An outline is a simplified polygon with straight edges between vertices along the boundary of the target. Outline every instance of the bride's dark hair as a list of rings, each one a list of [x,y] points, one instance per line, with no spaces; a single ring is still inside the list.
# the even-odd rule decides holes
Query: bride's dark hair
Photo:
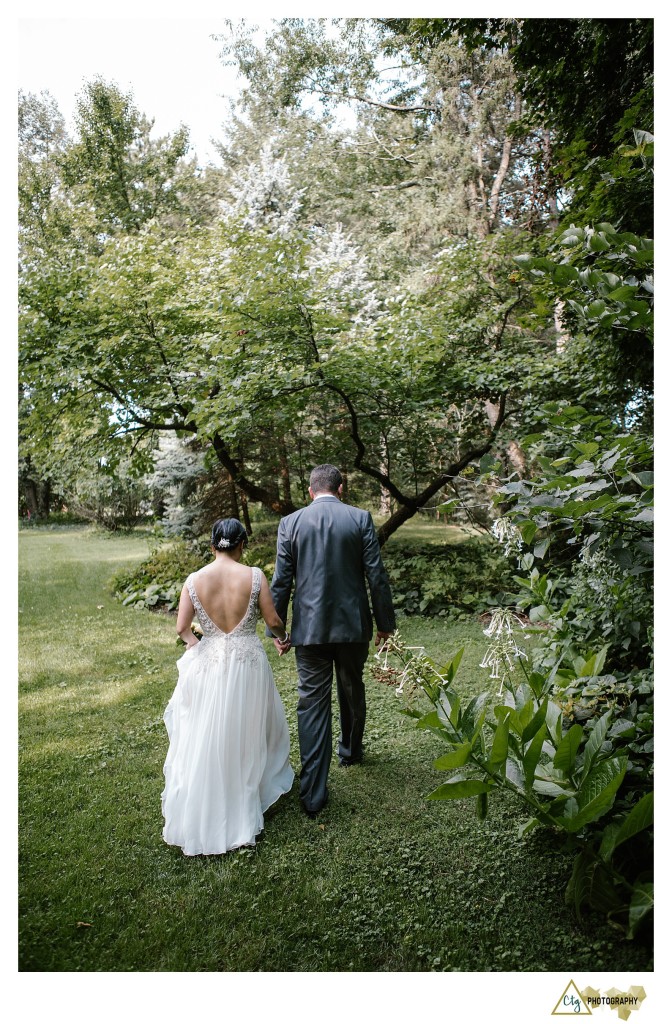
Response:
[[[211,536],[211,543],[214,548],[221,551],[234,549],[242,542],[247,544],[248,536],[244,526],[238,519],[232,518],[219,519],[213,524]]]

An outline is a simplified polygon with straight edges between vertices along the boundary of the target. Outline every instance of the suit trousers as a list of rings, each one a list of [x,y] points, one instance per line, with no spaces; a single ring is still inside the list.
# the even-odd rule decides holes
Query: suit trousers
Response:
[[[318,812],[327,800],[327,780],[332,752],[332,724],[331,701],[333,673],[335,667],[340,715],[339,759],[343,763],[359,763],[362,759],[362,739],[365,725],[366,709],[363,670],[369,651],[369,643],[335,643],[328,644],[297,646],[295,652],[298,676],[298,729],[301,766],[299,781],[300,798],[307,812]]]

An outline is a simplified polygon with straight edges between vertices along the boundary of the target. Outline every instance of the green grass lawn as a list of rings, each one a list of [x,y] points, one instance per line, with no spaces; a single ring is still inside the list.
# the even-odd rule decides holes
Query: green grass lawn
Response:
[[[477,822],[473,802],[431,803],[423,798],[444,779],[431,765],[442,751],[438,737],[414,729],[391,689],[369,680],[365,764],[347,770],[331,767],[329,808],[314,822],[301,813],[295,788],[268,813],[265,831],[256,848],[214,857],[187,858],[162,842],[160,798],[167,741],[162,715],[176,682],[174,617],[121,607],[107,586],[114,571],[148,555],[148,540],[141,535],[109,536],[85,529],[29,530],[20,533],[19,970],[37,972],[216,972],[635,971],[652,969],[644,948],[621,940],[599,917],[577,922],[563,901],[572,856],[554,837],[540,831],[518,841],[517,828],[524,812],[507,797],[495,802],[487,821]],[[458,690],[477,693],[488,684],[487,674],[477,667],[486,643],[478,623],[406,618],[399,623],[403,636],[443,661],[464,645]],[[293,766],[298,773],[294,657],[278,658],[269,640],[265,642],[289,719]]]

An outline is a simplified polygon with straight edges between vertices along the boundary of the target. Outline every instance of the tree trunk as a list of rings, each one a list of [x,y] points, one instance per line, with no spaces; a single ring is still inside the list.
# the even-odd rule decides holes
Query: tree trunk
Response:
[[[380,499],[379,510],[381,515],[387,516],[391,515],[392,509],[392,505],[390,492],[385,487],[381,485],[380,492]],[[381,462],[380,469],[382,473],[388,474],[389,468],[384,459]]]
[[[291,489],[290,470],[288,458],[285,437],[283,433],[278,439],[281,485],[281,491],[283,500],[287,503],[291,503]]]
[[[513,467],[520,476],[523,476],[526,468],[526,461],[524,453],[519,444],[514,440],[510,440],[507,446],[507,455]],[[499,414],[499,406],[487,400],[485,403],[486,414],[491,427],[494,427]]]
[[[240,512],[235,483],[230,473],[226,473],[225,478],[225,488],[226,502],[229,509],[231,517],[240,520]]]
[[[253,530],[250,518],[247,496],[244,491],[240,491],[240,501],[242,509],[243,523],[248,534],[248,536],[252,536]]]
[[[499,206],[499,200],[501,191],[509,166],[513,143],[512,137],[507,135],[503,144],[499,167],[496,174],[490,191],[488,223],[491,231],[495,229]],[[521,113],[521,97],[516,94],[514,102],[513,120],[519,120]]]
[[[255,484],[246,477],[240,464],[234,459],[219,435],[215,434],[212,439],[212,445],[219,461],[229,472],[239,489],[245,492],[249,500],[259,502],[270,511],[283,515],[287,515],[297,510],[295,505],[290,501],[281,499],[277,487],[271,489]]]
[[[348,499],[349,485],[348,469],[343,465],[340,469],[342,480],[342,498],[346,503]]]
[[[559,225],[559,210],[557,200],[557,195],[553,189],[549,188],[547,196],[548,207],[550,215],[548,224],[550,231],[555,231]],[[546,175],[550,175],[551,159],[551,142],[550,133],[547,129],[543,134],[543,144],[544,164]]]

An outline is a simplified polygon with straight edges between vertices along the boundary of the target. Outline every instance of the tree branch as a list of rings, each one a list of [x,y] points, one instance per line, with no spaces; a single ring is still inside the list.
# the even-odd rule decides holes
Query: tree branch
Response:
[[[350,397],[339,387],[323,379],[323,388],[332,391],[339,396],[347,408],[351,425],[350,435],[357,449],[357,453],[353,465],[357,469],[376,480],[401,504],[405,504],[413,500],[401,492],[387,475],[364,461],[366,453],[366,448],[359,432],[359,419],[358,414]]]
[[[451,478],[459,475],[470,463],[486,454],[494,443],[505,418],[506,393],[501,393],[499,400],[498,415],[484,444],[476,448],[471,449],[455,462],[448,467],[445,472],[434,478],[426,488],[413,499],[407,499],[407,503],[395,511],[381,526],[378,530],[378,536],[381,547],[394,532],[415,515],[419,508],[427,504],[431,499]]]
[[[488,220],[491,230],[494,226],[499,206],[500,192],[508,170],[513,144],[513,140],[510,136],[506,136],[503,146],[499,166],[490,191],[489,204],[489,215]],[[521,113],[521,99],[519,94],[515,95],[514,110],[514,120],[519,120]]]
[[[266,488],[256,485],[244,475],[238,463],[227,448],[221,436],[216,433],[211,439],[213,447],[219,461],[229,473],[235,483],[251,500],[260,502],[267,508],[283,516],[290,514],[298,509],[290,500],[281,498]]]
[[[346,94],[341,93],[336,90],[328,90],[315,84],[311,84],[311,91],[326,96],[336,98],[343,102],[355,101],[364,103],[384,109],[400,113],[429,112],[437,113],[440,108],[432,106],[413,106],[409,107],[377,101],[365,96]]]
[[[168,423],[152,421],[141,415],[114,386],[104,381],[91,377],[91,382],[100,390],[116,399],[116,400],[126,413],[130,415],[134,421],[138,423],[141,427],[154,430],[194,430],[185,421]],[[123,431],[128,434],[132,428],[128,428]]]
[[[402,190],[407,188],[420,186],[422,184],[422,180],[418,181],[410,180],[395,184],[387,185],[383,185],[364,190],[368,193],[377,193],[381,191],[395,191]],[[431,181],[434,179],[426,178],[425,181]]]
[[[397,156],[395,156],[389,148],[377,137],[375,130],[372,129],[372,133],[373,137],[378,144],[389,156],[392,160],[404,162],[411,166],[415,165],[416,161],[411,160],[402,154]]]

